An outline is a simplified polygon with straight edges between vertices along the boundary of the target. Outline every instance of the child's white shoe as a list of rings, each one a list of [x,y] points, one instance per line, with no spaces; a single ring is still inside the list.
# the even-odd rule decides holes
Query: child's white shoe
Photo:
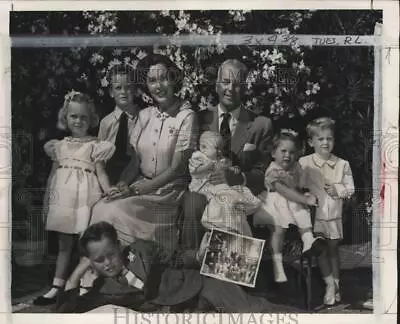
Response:
[[[284,272],[278,272],[280,273],[275,272],[274,274],[275,278],[275,282],[280,283],[282,283],[287,282],[287,278]]]
[[[323,302],[326,306],[333,306],[335,303],[335,286],[330,284],[326,286],[326,289],[324,297]]]

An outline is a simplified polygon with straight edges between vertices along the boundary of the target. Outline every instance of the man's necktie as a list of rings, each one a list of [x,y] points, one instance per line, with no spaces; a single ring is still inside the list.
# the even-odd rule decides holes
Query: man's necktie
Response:
[[[123,112],[120,117],[119,126],[115,142],[116,150],[114,155],[119,157],[123,157],[126,156],[127,152],[128,138],[128,118],[127,113]]]
[[[223,113],[222,115],[223,117],[222,122],[220,128],[220,133],[224,141],[223,152],[223,156],[228,156],[230,151],[231,141],[231,133],[229,123],[231,117],[231,113]]]

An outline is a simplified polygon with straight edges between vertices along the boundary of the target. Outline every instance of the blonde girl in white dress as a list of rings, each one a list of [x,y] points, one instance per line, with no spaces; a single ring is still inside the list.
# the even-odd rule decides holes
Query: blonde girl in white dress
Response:
[[[46,197],[44,205],[47,216],[46,230],[58,232],[59,251],[57,258],[55,274],[52,287],[45,295],[39,297],[34,301],[34,305],[45,305],[54,304],[59,291],[64,287],[71,256],[72,248],[76,237],[87,228],[89,221],[92,207],[110,188],[109,180],[104,170],[104,162],[111,157],[115,149],[114,144],[106,141],[100,141],[96,138],[88,135],[88,130],[98,125],[99,119],[96,113],[95,108],[89,96],[79,92],[72,91],[65,96],[64,104],[59,113],[57,128],[68,131],[71,135],[61,140],[51,140],[44,145],[45,152],[53,161],[53,166],[49,177]]]

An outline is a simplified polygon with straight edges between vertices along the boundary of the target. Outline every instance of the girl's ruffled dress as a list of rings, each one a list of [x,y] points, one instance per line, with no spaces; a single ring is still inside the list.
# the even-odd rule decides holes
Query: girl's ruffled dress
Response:
[[[48,183],[45,205],[47,216],[46,230],[72,234],[76,234],[80,233],[86,229],[89,223],[92,206],[102,197],[102,190],[96,174],[96,163],[110,159],[114,152],[115,148],[114,144],[106,141],[100,141],[93,137],[84,139],[67,137],[62,140],[51,140],[44,145],[44,149],[46,153],[53,161],[57,163],[57,169],[50,176]]]

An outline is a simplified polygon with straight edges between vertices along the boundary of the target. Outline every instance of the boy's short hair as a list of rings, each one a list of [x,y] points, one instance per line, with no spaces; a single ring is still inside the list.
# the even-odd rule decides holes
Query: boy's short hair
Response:
[[[333,134],[335,131],[335,121],[332,119],[328,117],[321,117],[316,119],[315,119],[308,124],[306,128],[306,130],[308,138],[311,138],[321,131],[327,129],[331,130]]]
[[[57,128],[64,131],[68,130],[67,120],[68,108],[70,102],[83,103],[87,104],[90,116],[89,128],[94,128],[98,126],[99,122],[99,117],[96,110],[94,103],[92,99],[89,95],[79,92],[73,90],[66,94],[64,101],[63,106],[58,113]]]
[[[107,71],[106,76],[106,78],[110,87],[111,87],[112,83],[112,80],[113,76],[118,75],[127,75],[128,79],[129,82],[133,85],[135,82],[135,72],[136,70],[132,67],[128,65],[124,64],[118,64],[116,65],[115,65]]]
[[[118,237],[117,232],[114,226],[107,222],[103,221],[101,222],[92,224],[85,230],[79,240],[79,246],[81,251],[84,256],[88,256],[87,246],[90,242],[102,240],[104,238],[108,238],[113,244],[118,244]]]
[[[223,139],[220,133],[211,131],[205,131],[201,134],[200,138],[199,143],[202,142],[204,143],[206,141],[207,143],[211,143],[215,148],[220,149],[222,148],[223,144]]]

